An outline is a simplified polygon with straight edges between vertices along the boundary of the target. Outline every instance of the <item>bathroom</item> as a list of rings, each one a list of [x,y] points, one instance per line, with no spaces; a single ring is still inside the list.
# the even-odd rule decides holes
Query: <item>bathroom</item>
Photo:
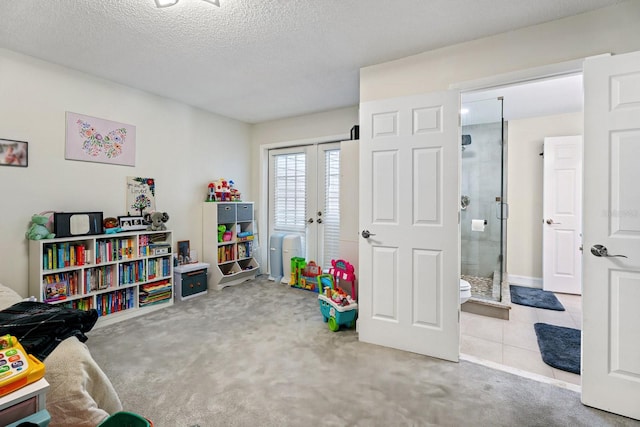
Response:
[[[462,124],[461,153],[461,179],[460,183],[461,205],[460,229],[461,237],[461,286],[470,285],[470,300],[479,303],[500,304],[503,299],[502,282],[506,264],[505,253],[507,214],[505,173],[507,124],[503,119],[503,98],[496,98],[475,100],[471,97],[463,97],[461,110]]]

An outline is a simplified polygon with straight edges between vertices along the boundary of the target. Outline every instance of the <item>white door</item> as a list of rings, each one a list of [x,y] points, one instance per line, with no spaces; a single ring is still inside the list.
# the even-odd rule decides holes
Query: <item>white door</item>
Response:
[[[575,294],[581,294],[582,268],[581,235],[582,225],[582,136],[549,137],[544,139],[543,208],[543,289],[548,291]]]
[[[302,237],[304,256],[307,260],[312,260],[324,267],[329,265],[330,261],[338,256],[340,229],[339,191],[340,185],[340,143],[326,143],[270,150],[269,157],[269,234],[276,233],[296,234]]]
[[[454,361],[458,361],[459,349],[459,171],[460,142],[459,127],[459,93],[455,91],[436,93],[363,103],[360,107],[360,227],[363,234],[359,247],[359,340]]]
[[[584,165],[584,255],[582,357],[582,400],[584,404],[640,420],[640,188],[640,52],[627,54],[586,60],[584,66],[585,104]]]

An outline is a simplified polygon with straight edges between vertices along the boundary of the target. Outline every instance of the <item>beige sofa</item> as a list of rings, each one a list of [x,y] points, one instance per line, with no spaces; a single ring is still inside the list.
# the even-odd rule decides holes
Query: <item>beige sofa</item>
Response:
[[[83,427],[96,426],[112,413],[122,410],[121,402],[110,381],[92,357],[87,346],[74,337],[63,340],[44,361],[46,370],[45,377],[51,386],[46,397],[46,407],[51,415],[50,427],[63,426]],[[0,311],[24,299],[15,292],[7,287],[0,284]]]

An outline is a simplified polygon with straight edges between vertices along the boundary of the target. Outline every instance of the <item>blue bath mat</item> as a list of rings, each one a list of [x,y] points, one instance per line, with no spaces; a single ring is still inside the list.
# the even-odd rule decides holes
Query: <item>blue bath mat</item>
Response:
[[[541,289],[510,285],[511,298],[511,302],[521,305],[559,311],[564,311],[565,309],[555,295],[549,291],[545,291]]]
[[[543,361],[550,366],[565,371],[580,375],[581,351],[581,330],[570,328],[552,325],[544,323],[535,323],[534,326],[538,343]]]

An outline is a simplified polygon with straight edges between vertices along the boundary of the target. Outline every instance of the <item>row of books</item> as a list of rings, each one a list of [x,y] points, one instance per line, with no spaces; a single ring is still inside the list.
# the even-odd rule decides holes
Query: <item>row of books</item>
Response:
[[[119,269],[119,284],[122,285],[134,284],[140,282],[146,281],[145,264],[143,260],[133,261],[135,262],[126,263],[122,263],[118,265]]]
[[[218,247],[218,263],[223,263],[228,261],[232,261],[236,259],[236,249],[235,245],[226,245]]]
[[[62,273],[50,274],[43,277],[43,301],[48,302],[57,301],[66,299],[66,297],[76,295],[78,294],[78,281],[76,273],[72,272],[66,272]]]
[[[138,257],[137,252],[136,241],[134,237],[127,238],[116,238],[100,240],[96,240],[96,263],[116,261],[126,259],[133,259]]]
[[[172,297],[172,287],[169,280],[163,280],[156,282],[147,284],[140,286],[139,299],[139,303],[140,307],[170,301]]]
[[[95,296],[96,298],[96,309],[99,315],[101,316],[117,312],[135,307],[135,301],[134,288],[128,288]]]
[[[116,282],[115,277],[115,271],[114,266],[102,266],[84,270],[84,284],[85,292],[89,292],[99,290],[106,289],[113,286]]]
[[[82,299],[74,300],[61,303],[61,307],[76,309],[85,310],[85,311],[90,309],[93,308],[93,298],[84,298]]]
[[[81,266],[85,264],[89,261],[89,253],[82,244],[66,243],[50,243],[43,246],[43,270],[50,270],[59,269],[72,266]]]
[[[171,261],[169,257],[163,257],[165,258],[149,259],[148,261],[147,280],[152,280],[161,277],[165,277],[170,275]]]

